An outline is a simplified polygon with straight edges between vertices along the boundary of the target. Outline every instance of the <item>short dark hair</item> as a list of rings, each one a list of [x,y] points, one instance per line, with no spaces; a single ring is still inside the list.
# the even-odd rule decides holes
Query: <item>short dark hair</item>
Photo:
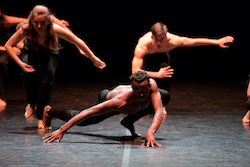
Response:
[[[154,36],[156,35],[165,34],[168,32],[168,29],[166,25],[161,22],[157,22],[151,27],[151,31]]]
[[[131,82],[134,81],[138,82],[139,83],[140,83],[146,80],[147,78],[149,84],[149,81],[150,75],[143,71],[139,71],[135,73],[130,76],[129,78]]]

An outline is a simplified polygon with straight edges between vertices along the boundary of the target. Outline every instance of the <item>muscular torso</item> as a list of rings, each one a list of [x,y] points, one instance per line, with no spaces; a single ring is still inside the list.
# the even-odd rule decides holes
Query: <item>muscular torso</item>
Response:
[[[119,101],[119,106],[115,107],[114,110],[125,114],[133,114],[139,111],[140,110],[145,109],[149,104],[151,100],[151,96],[150,98],[151,92],[150,93],[148,97],[145,97],[145,99],[139,99],[135,97],[133,90],[131,86],[131,85],[126,86],[122,85],[123,86],[118,86],[111,91],[109,93],[106,98],[106,100],[113,100],[115,99]]]
[[[163,43],[161,47],[157,47],[157,46],[153,44],[152,39],[152,34],[153,33],[149,32],[147,33],[139,39],[137,46],[146,54],[162,53],[167,52],[168,52],[173,49],[177,47],[178,47],[178,36],[170,33],[168,31],[167,36],[167,40]]]

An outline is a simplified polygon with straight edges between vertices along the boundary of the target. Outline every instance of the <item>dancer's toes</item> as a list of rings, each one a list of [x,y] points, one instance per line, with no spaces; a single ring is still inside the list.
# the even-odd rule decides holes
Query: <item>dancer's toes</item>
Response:
[[[245,123],[250,123],[250,120],[244,117],[243,119],[242,117],[242,122]]]

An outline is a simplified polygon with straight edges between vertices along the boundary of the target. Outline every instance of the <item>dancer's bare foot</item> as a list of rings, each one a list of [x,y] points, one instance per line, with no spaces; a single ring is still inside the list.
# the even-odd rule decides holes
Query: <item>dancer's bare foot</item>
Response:
[[[164,106],[163,109],[163,114],[166,115],[167,115],[168,111],[167,113],[166,106]]]
[[[132,124],[125,119],[127,118],[125,118],[120,121],[121,125],[122,125],[130,131],[132,135],[132,137],[141,137],[141,134],[137,134],[133,125],[134,124]]]
[[[243,126],[250,135],[250,126],[249,122],[243,122],[242,124]]]
[[[0,98],[0,112],[4,111],[6,109],[6,105],[7,105],[5,101]]]
[[[38,129],[45,129],[45,127],[43,121],[44,120],[37,119]]]
[[[249,110],[243,118],[242,117],[242,122],[245,123],[250,123],[250,112]]]
[[[7,105],[5,101],[0,98],[0,107],[5,107]]]
[[[51,118],[49,114],[49,110],[50,111],[52,107],[48,105],[46,107],[45,105],[43,116],[43,121],[45,129],[47,129],[51,130],[52,129],[51,124]]]
[[[35,105],[32,105],[28,104],[25,109],[25,113],[24,114],[25,118],[27,118],[31,117],[34,111],[35,107]]]

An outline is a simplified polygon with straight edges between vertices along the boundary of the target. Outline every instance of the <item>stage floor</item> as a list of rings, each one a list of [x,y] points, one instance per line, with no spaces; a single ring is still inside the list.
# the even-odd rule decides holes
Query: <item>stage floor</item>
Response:
[[[156,139],[163,147],[148,148],[140,145],[145,139],[146,133],[152,122],[152,116],[146,116],[135,123],[135,127],[138,132],[142,134],[142,137],[132,140],[129,133],[119,122],[125,115],[120,114],[110,118],[98,124],[84,127],[74,127],[67,131],[60,143],[55,142],[51,143],[43,143],[42,138],[46,132],[37,129],[36,119],[32,119],[26,120],[23,115],[23,109],[26,105],[24,92],[21,85],[17,84],[10,85],[8,95],[8,105],[6,109],[0,113],[0,166],[23,166],[27,167],[40,166],[119,166],[174,166],[195,166],[199,167],[204,166],[249,166],[250,162],[250,124],[242,124],[241,120],[246,112],[245,105],[246,98],[245,88],[242,83],[228,83],[184,82],[176,81],[172,83],[171,92],[172,98],[168,108],[169,113],[165,118],[155,136]],[[93,104],[96,100],[98,94],[102,89],[114,87],[116,82],[105,82],[101,83],[93,82],[79,83],[76,82],[72,83],[55,83],[52,99],[52,104],[53,108],[81,109]],[[64,124],[62,120],[54,119],[52,121],[53,131]]]

